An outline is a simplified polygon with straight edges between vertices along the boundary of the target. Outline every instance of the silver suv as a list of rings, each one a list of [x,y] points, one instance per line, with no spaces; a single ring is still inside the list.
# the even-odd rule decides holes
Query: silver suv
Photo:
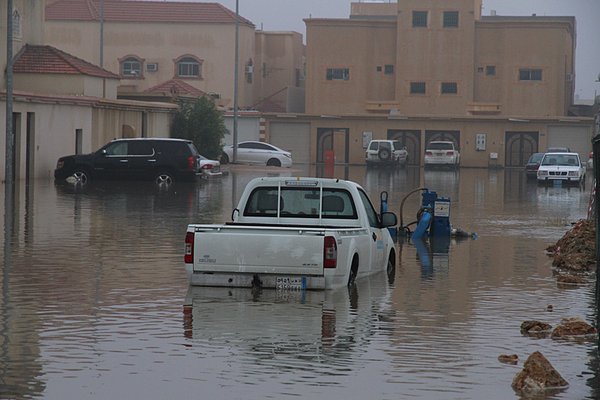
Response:
[[[400,142],[393,140],[371,140],[366,151],[366,162],[367,166],[378,164],[406,165],[408,157],[408,152],[405,147],[401,146]]]

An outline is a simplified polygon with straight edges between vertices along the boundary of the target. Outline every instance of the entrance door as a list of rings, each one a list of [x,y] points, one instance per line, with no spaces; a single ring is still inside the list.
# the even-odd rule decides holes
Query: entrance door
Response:
[[[323,163],[325,159],[324,155],[326,151],[333,151],[335,156],[336,164],[344,164],[348,163],[349,153],[349,128],[317,128],[317,163]]]
[[[532,153],[538,152],[538,132],[506,132],[505,137],[506,148],[505,149],[505,167],[524,167]]]
[[[421,132],[418,130],[388,130],[387,135],[388,140],[397,140],[402,146],[406,147],[408,152],[408,156],[407,165],[420,165],[421,159],[421,148],[420,144],[421,140],[420,138]]]

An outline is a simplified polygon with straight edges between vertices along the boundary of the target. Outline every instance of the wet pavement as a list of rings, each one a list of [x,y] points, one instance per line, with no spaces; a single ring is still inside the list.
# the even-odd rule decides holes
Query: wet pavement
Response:
[[[585,187],[544,187],[528,181],[521,170],[462,169],[458,172],[412,168],[392,170],[354,166],[323,170],[313,166],[287,169],[234,166],[223,178],[176,186],[164,192],[148,184],[96,184],[82,191],[44,181],[18,187],[14,205],[8,204],[2,191],[2,291],[0,299],[0,398],[89,399],[130,398],[163,399],[169,397],[227,399],[301,398],[306,399],[394,399],[405,398],[448,399],[519,399],[510,384],[530,354],[540,350],[570,385],[566,390],[549,393],[539,398],[558,399],[598,398],[599,392],[597,341],[568,342],[522,336],[519,325],[526,320],[540,320],[556,326],[563,317],[581,317],[590,323],[595,322],[594,283],[565,288],[557,285],[545,248],[559,240],[576,220],[586,217],[590,197],[591,177]],[[420,243],[398,240],[398,265],[393,281],[382,275],[360,280],[354,289],[319,292],[252,291],[243,289],[189,288],[182,263],[186,224],[227,222],[246,183],[255,176],[278,175],[335,176],[360,182],[378,205],[379,191],[387,190],[390,210],[400,214],[400,202],[413,188],[426,187],[451,200],[451,225],[476,234],[478,238]],[[420,195],[409,196],[401,212],[405,223],[416,218]],[[520,360],[515,366],[498,362],[500,354],[517,354]]]

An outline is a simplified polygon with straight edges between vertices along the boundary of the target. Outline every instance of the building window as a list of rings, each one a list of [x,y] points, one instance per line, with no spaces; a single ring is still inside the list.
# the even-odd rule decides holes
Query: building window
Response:
[[[486,76],[495,76],[496,74],[496,67],[493,65],[488,65],[485,70],[486,74]]]
[[[413,11],[412,14],[412,23],[413,27],[427,27],[427,23],[428,13],[427,11]]]
[[[444,94],[456,94],[457,92],[457,83],[455,82],[442,82],[441,85],[441,93]]]
[[[395,73],[394,72],[394,65],[385,65],[384,68],[384,74],[388,74],[387,75]]]
[[[443,14],[443,26],[444,28],[451,27],[458,27],[459,25],[459,15],[458,11],[445,11]]]
[[[410,93],[413,94],[425,94],[426,92],[426,83],[424,82],[411,82],[410,85]]]
[[[253,80],[254,68],[252,59],[248,59],[250,60],[246,63],[245,68],[246,81],[248,84],[252,84],[253,82]]]
[[[329,80],[349,80],[349,68],[327,68],[326,75],[326,79]]]
[[[376,69],[377,72],[382,72],[382,66],[377,66]]]
[[[126,77],[136,78],[142,76],[142,64],[141,60],[135,57],[130,56],[120,61],[121,67],[121,74]]]
[[[524,81],[524,80],[535,81],[541,81],[542,79],[542,70],[540,69],[520,69],[519,72],[519,80]]]
[[[193,57],[188,56],[180,59],[176,61],[176,72],[178,77],[189,78],[201,78],[201,62]]]

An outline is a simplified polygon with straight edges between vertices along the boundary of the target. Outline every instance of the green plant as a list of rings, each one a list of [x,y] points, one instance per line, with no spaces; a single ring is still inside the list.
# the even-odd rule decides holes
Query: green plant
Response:
[[[179,103],[179,108],[174,117],[171,124],[171,137],[192,140],[200,153],[209,158],[218,159],[221,154],[222,139],[226,130],[222,114],[216,107],[213,101],[206,97],[200,97],[193,102],[183,102]]]

